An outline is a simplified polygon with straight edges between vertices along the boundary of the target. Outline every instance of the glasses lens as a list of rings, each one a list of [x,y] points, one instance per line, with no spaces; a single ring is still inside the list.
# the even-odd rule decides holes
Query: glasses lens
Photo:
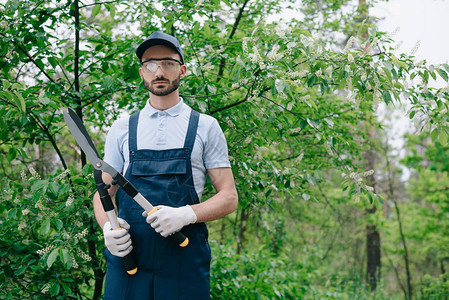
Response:
[[[152,61],[144,62],[143,64],[144,70],[147,70],[152,73],[156,73],[159,66],[162,70],[164,72],[173,72],[177,70],[180,63],[174,60],[159,60],[157,61]]]

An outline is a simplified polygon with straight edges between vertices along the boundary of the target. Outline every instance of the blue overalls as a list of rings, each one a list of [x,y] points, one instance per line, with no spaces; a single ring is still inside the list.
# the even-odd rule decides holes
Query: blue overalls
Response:
[[[189,244],[183,248],[177,245],[169,238],[165,238],[155,232],[142,215],[143,209],[120,188],[116,196],[116,202],[118,209],[118,215],[130,224],[130,231],[133,247],[133,254],[136,259],[138,270],[135,275],[128,275],[125,270],[121,258],[114,256],[106,249],[105,253],[107,264],[107,269],[104,295],[105,299],[149,300],[191,299],[195,300],[210,299],[210,288],[209,279],[211,254],[208,242],[208,232],[205,223],[192,224],[183,228],[182,232],[189,238]],[[192,109],[185,141],[184,148],[163,150],[137,149],[137,128],[139,112],[132,115],[129,122],[129,143],[130,163],[125,176],[140,192],[147,199],[154,205],[162,205],[177,207],[200,202],[194,186],[192,173],[191,156],[197,130],[199,118],[199,113]]]

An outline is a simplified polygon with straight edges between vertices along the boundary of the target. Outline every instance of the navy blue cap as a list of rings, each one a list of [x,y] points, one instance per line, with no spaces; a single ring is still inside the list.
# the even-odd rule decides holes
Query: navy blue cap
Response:
[[[138,46],[136,50],[136,54],[140,61],[141,61],[144,53],[148,48],[157,45],[161,45],[169,47],[175,50],[179,54],[181,58],[181,62],[184,64],[183,52],[180,45],[179,41],[174,37],[160,31],[156,31],[147,38]]]

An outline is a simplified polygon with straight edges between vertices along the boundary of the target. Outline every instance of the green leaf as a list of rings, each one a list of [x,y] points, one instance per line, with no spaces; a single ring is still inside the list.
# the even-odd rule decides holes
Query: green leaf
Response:
[[[48,185],[48,181],[46,180],[38,180],[32,185],[31,190],[32,192],[36,192],[38,190],[42,189],[44,193],[46,190]]]
[[[439,133],[439,132],[438,128],[436,128],[432,130],[431,135],[432,142],[435,142],[437,140]]]
[[[92,10],[92,16],[94,16],[94,17],[98,15],[101,10],[101,4],[98,4],[94,5],[94,6]]]
[[[312,75],[308,80],[308,87],[312,87],[315,83],[317,78],[316,75]]]
[[[435,73],[435,72],[431,71],[433,72],[430,72],[431,77],[432,77],[435,81],[437,77]]]
[[[285,84],[283,80],[277,79],[276,79],[274,84],[277,92],[280,93],[282,93],[283,92],[285,88]]]
[[[19,211],[17,209],[13,209],[9,211],[7,215],[8,215],[8,219],[16,219],[17,217],[17,215]]]
[[[206,22],[203,27],[203,31],[206,38],[209,39],[211,38],[212,33],[210,28],[208,24]]]
[[[21,90],[23,89],[23,85],[21,83],[15,82],[14,84],[13,82],[12,89],[15,90]]]
[[[374,194],[375,198],[380,205],[383,205],[383,200],[381,196],[377,194]]]
[[[55,296],[59,293],[60,289],[60,286],[58,282],[55,282],[51,287],[49,291],[50,295],[54,297]]]
[[[87,176],[88,174],[92,174],[93,170],[93,165],[91,164],[85,164],[87,165],[83,166],[82,170],[82,174],[83,176]]]
[[[391,95],[389,91],[383,91],[382,95],[385,103],[388,105],[391,101],[392,103],[392,100]]]
[[[53,224],[54,224],[56,229],[59,231],[63,228],[63,221],[62,221],[59,219],[52,219]]]
[[[390,71],[388,69],[384,68],[382,68],[384,71],[385,76],[386,74],[387,79],[390,84],[391,85],[393,81],[392,75]]]
[[[65,282],[61,282],[61,285],[66,293],[69,294],[73,293],[72,292],[69,286],[69,284],[68,286]]]
[[[10,148],[8,152],[7,158],[9,162],[10,162],[16,158],[17,156],[17,150],[14,148]]]
[[[309,174],[308,175],[307,173],[306,178],[309,183],[310,184],[314,186],[315,184],[316,186],[316,181],[313,175]]]
[[[26,112],[26,106],[25,101],[21,93],[17,92],[16,92],[12,95],[14,95],[13,99],[16,105],[22,112]]]
[[[449,65],[445,63],[441,65],[447,70],[445,71],[449,72]]]
[[[50,64],[51,64],[54,69],[58,64],[55,58],[53,57],[48,57],[48,60]]]
[[[383,63],[385,67],[386,68],[383,68],[385,72],[385,69],[388,69],[386,70],[391,71],[393,69],[393,65],[388,61],[384,61]]]
[[[214,94],[218,93],[217,92],[217,90],[215,86],[208,84],[206,87],[209,93]]]
[[[50,182],[49,186],[48,184],[49,191],[55,195],[59,194],[58,193],[59,185],[57,182]]]
[[[44,105],[46,105],[50,103],[50,99],[48,97],[44,96],[42,97],[40,97],[39,96],[38,101]]]
[[[19,276],[25,272],[26,268],[27,267],[22,267],[18,269],[14,272],[14,274],[15,276]]]
[[[447,72],[443,71],[445,70],[439,69],[437,70],[441,77],[447,82],[449,79]]]
[[[439,140],[442,145],[445,146],[448,144],[448,134],[446,130],[444,129],[442,129],[439,136]]]
[[[397,59],[393,59],[392,62],[405,69],[407,69],[407,64],[404,62]]]
[[[368,196],[370,204],[372,205],[374,201],[373,197],[372,197],[371,193],[368,192]]]
[[[72,257],[69,252],[67,248],[63,248],[60,254],[60,257],[63,263],[66,268],[66,269],[70,269],[72,267],[72,263],[73,261]]]
[[[112,86],[114,81],[112,77],[110,76],[106,76],[104,79],[102,86],[105,90],[107,90],[111,89]]]
[[[111,4],[105,4],[106,7],[110,13],[111,17],[114,18],[116,14],[116,8],[115,4],[109,5]]]
[[[10,88],[11,86],[10,82],[4,79],[2,79],[3,90],[6,90]]]
[[[40,229],[40,233],[43,235],[47,235],[49,233],[50,229],[51,225],[50,227],[50,221],[52,221],[48,218],[44,220],[41,225]]]
[[[307,123],[313,128],[315,128],[320,124],[315,121],[310,119],[309,119],[307,119]]]
[[[50,268],[51,268],[51,267],[56,260],[59,252],[59,248],[54,248],[56,249],[53,249],[51,253],[49,255],[47,259],[47,267]]]

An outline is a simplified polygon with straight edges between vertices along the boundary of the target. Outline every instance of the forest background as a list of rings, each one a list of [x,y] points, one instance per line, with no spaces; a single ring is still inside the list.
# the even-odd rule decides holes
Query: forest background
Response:
[[[71,107],[82,117],[101,154],[107,129],[119,116],[143,108],[147,95],[139,77],[135,47],[154,30],[162,30],[177,36],[183,45],[189,73],[182,83],[180,92],[187,104],[218,119],[228,141],[230,158],[239,194],[239,205],[236,212],[209,225],[212,252],[211,293],[213,299],[446,299],[449,295],[448,268],[449,198],[448,116],[447,112],[449,64],[432,65],[415,57],[418,45],[408,53],[397,54],[398,45],[393,32],[378,31],[376,16],[370,14],[370,8],[380,1],[356,0],[283,2],[250,0],[172,1],[9,1],[0,1],[0,208],[0,297],[7,299],[101,299],[105,268],[103,235],[94,220],[91,201],[95,188],[92,169],[62,120],[61,107]],[[377,106],[384,102],[389,112],[405,104],[414,133],[405,136],[404,157],[393,156],[386,126],[377,120]],[[291,6],[298,14],[285,21],[268,18]],[[213,193],[213,187],[208,182],[203,200]],[[444,82],[442,87],[434,88],[434,81]],[[405,167],[409,177],[401,176]]]

